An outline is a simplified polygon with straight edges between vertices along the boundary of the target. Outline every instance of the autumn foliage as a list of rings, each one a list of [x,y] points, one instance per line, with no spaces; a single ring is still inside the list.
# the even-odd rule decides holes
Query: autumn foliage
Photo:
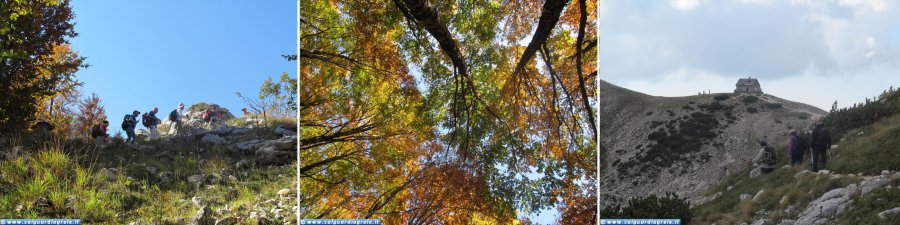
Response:
[[[299,110],[300,116],[300,214],[301,218],[378,218],[389,224],[504,224],[520,221],[525,214],[553,208],[560,212],[558,222],[565,224],[596,224],[596,139],[595,104],[597,67],[596,63],[596,1],[422,1],[418,0],[362,1],[335,1],[303,0],[300,15],[300,71]]]
[[[101,104],[101,100],[96,93],[80,101],[78,105],[78,110],[79,112],[75,117],[74,129],[79,137],[90,138],[91,129],[94,125],[98,124],[107,119],[104,108]]]
[[[85,67],[84,58],[69,49],[67,38],[75,37],[74,26],[71,21],[74,17],[68,0],[58,1],[45,0],[23,1],[1,0],[0,6],[0,32],[0,85],[0,92],[5,96],[0,99],[0,129],[8,133],[20,132],[31,126],[39,117],[39,110],[52,108],[48,103],[62,92],[72,91],[72,86],[78,83],[74,78],[74,73],[79,69]],[[72,96],[63,92],[63,96]]]

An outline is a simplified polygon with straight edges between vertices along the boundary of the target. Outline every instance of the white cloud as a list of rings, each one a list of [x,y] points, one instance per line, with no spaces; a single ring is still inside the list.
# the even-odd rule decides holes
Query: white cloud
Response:
[[[875,12],[883,12],[889,9],[888,1],[880,0],[840,0],[837,5],[844,6],[849,6],[863,10],[871,10]]]
[[[670,3],[671,7],[678,10],[683,11],[687,11],[692,10],[698,7],[700,3],[699,0],[671,0]]]
[[[872,58],[872,56],[874,56],[877,44],[876,40],[872,37],[871,36],[866,38],[866,43],[868,47],[868,51],[865,53],[865,57],[868,58]]]

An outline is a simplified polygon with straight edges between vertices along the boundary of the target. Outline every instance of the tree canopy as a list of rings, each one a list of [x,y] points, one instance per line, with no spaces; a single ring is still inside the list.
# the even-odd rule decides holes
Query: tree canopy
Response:
[[[387,224],[404,223],[416,224],[529,223],[522,215],[553,207],[560,211],[559,223],[568,224],[592,224],[596,222],[596,124],[595,120],[596,70],[596,1],[487,1],[359,0],[341,1],[301,0],[300,5],[300,85],[298,110],[300,114],[300,215],[304,218],[379,218]]]
[[[74,25],[71,21],[74,17],[69,4],[69,0],[44,0],[24,1],[0,0],[0,51],[0,85],[0,93],[4,93],[4,97],[0,98],[0,130],[11,131],[20,131],[28,127],[37,119],[48,119],[46,118],[36,118],[45,107],[50,108],[54,106],[46,106],[49,101],[59,95],[66,96],[80,84],[74,79],[74,75],[79,69],[87,66],[77,52],[72,52],[69,48],[67,39],[77,35],[74,31]]]

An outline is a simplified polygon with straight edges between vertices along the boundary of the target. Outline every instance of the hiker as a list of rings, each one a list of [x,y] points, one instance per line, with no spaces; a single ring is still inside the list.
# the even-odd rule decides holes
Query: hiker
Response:
[[[829,131],[825,127],[823,123],[818,123],[813,131],[812,136],[812,150],[813,172],[818,172],[819,168],[824,168],[827,160],[826,150],[830,149],[832,145],[831,137]]]
[[[102,123],[94,125],[92,128],[91,137],[95,140],[95,144],[98,146],[102,146],[106,141],[108,137],[107,131],[109,123],[108,121],[104,120]]]
[[[801,164],[803,160],[803,155],[806,150],[807,146],[804,139],[792,128],[790,131],[788,154],[790,158],[790,163],[793,167],[793,165]]]
[[[160,122],[160,118],[156,117],[156,113],[158,113],[158,108],[154,107],[153,110],[147,113],[143,114],[142,118],[144,127],[147,127],[150,133],[150,139],[157,139],[159,138],[159,134],[157,130],[157,127]]]
[[[136,140],[136,136],[134,130],[138,122],[137,117],[140,113],[140,112],[135,110],[132,114],[126,114],[123,120],[122,127],[122,129],[126,131],[127,137],[125,143],[128,144],[134,144]]]
[[[763,141],[759,141],[761,148],[755,158],[750,163],[755,163],[759,165],[757,169],[758,169],[761,174],[765,174],[769,173],[773,171],[776,163],[777,163],[777,155],[774,148],[770,146],[768,146],[767,142]]]
[[[172,111],[168,116],[168,120],[171,121],[171,122],[168,134],[172,135],[177,135],[181,132],[178,131],[183,128],[183,110],[185,106],[183,103],[180,103],[177,108]]]
[[[204,113],[202,117],[202,118],[207,124],[207,128],[208,130],[212,130],[214,128],[214,124],[219,122],[219,111],[217,105],[210,105]]]
[[[259,124],[259,120],[255,114],[251,112],[246,108],[242,108],[242,113],[243,125],[252,127]]]

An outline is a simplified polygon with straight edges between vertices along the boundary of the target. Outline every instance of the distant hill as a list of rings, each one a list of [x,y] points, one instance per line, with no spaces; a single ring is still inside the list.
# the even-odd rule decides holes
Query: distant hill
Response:
[[[748,163],[759,149],[758,140],[764,140],[776,146],[786,143],[790,129],[808,130],[814,122],[827,114],[824,110],[808,105],[765,94],[759,95],[720,93],[679,97],[657,97],[626,89],[600,80],[600,132],[602,145],[600,189],[602,205],[618,203],[634,197],[671,192],[694,201],[707,190],[732,173],[746,169]]]

